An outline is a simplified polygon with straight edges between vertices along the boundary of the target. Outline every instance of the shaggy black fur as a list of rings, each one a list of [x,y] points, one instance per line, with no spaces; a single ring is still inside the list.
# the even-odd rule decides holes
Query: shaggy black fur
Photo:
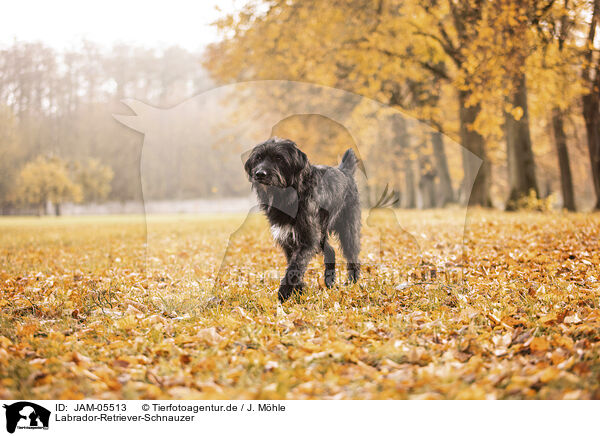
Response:
[[[354,282],[358,281],[360,270],[358,256],[360,249],[360,210],[358,193],[354,175],[357,164],[357,158],[351,149],[346,151],[339,166],[335,167],[310,164],[306,156],[292,140],[272,138],[254,147],[245,164],[245,170],[257,194],[261,207],[270,222],[272,234],[285,253],[288,265],[280,285],[278,294],[280,302],[287,300],[294,291],[301,291],[303,287],[303,277],[310,259],[319,252],[323,252],[325,267],[325,283],[327,287],[333,286],[335,279],[335,252],[327,240],[330,233],[338,235],[341,247],[348,264],[348,281]]]

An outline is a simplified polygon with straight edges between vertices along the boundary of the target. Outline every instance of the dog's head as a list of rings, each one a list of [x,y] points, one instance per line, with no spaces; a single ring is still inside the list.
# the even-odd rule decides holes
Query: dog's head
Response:
[[[294,142],[288,139],[272,138],[254,147],[244,166],[247,174],[250,180],[253,184],[257,184],[282,188],[293,187],[298,187],[309,168],[309,163],[306,154],[299,150]]]

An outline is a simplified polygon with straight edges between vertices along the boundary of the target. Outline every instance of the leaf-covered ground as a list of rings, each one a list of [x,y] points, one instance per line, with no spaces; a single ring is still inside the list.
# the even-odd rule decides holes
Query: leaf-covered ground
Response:
[[[362,284],[323,289],[320,259],[313,261],[307,292],[278,308],[275,296],[277,278],[271,273],[283,270],[285,260],[269,238],[265,219],[255,216],[233,240],[215,288],[212,283],[222,263],[213,249],[226,237],[227,221],[209,217],[160,217],[145,219],[138,217],[70,218],[4,218],[0,222],[0,398],[247,398],[270,399],[328,398],[545,398],[600,398],[600,290],[600,215],[570,214],[505,213],[474,210],[469,213],[463,252],[459,243],[465,222],[458,211],[397,212],[398,220],[406,232],[384,219],[365,218],[362,259],[366,262]],[[449,272],[463,269],[461,277]]]

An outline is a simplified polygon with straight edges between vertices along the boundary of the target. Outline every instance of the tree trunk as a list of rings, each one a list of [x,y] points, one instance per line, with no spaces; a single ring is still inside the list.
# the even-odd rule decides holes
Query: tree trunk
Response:
[[[539,194],[535,173],[535,168],[529,124],[528,110],[527,105],[527,92],[525,75],[524,73],[517,76],[514,92],[511,99],[512,108],[522,108],[522,115],[518,120],[510,113],[505,113],[506,123],[505,122],[506,135],[508,172],[509,180],[509,196],[506,205],[506,210],[514,210],[519,199],[528,195],[533,190],[538,198]]]
[[[393,126],[394,132],[394,139],[397,146],[397,153],[395,153],[396,157],[404,161],[404,188],[402,191],[401,203],[403,208],[412,209],[416,207],[416,191],[413,164],[409,156],[410,140],[405,119],[402,115],[394,118]]]
[[[432,141],[434,156],[436,164],[436,171],[439,178],[439,197],[436,202],[437,206],[443,207],[450,203],[454,202],[454,195],[450,176],[448,166],[446,154],[443,141],[443,137],[441,132],[434,131],[432,134]]]
[[[567,140],[564,128],[563,112],[558,108],[554,108],[552,115],[552,122],[560,172],[561,182],[561,188],[563,203],[563,207],[570,211],[575,211],[576,208],[571,170],[570,167],[570,162],[567,145]]]
[[[404,193],[403,179],[402,174],[402,169],[398,167],[394,173],[394,189],[397,194],[398,198],[398,203],[395,207],[399,207],[403,197]]]
[[[55,203],[54,206],[55,212],[55,216],[60,216],[61,214],[61,204],[59,203]]]
[[[461,199],[464,204],[491,207],[492,205],[489,193],[491,170],[490,164],[486,156],[485,143],[484,138],[477,132],[471,128],[481,110],[480,104],[478,104],[467,107],[466,103],[469,96],[469,91],[459,91],[459,102],[460,132],[461,144],[463,147],[463,159],[464,177],[462,187]],[[469,195],[469,190],[471,181],[473,181],[473,185]],[[480,166],[479,158],[483,161]]]
[[[431,167],[431,163],[426,160],[420,162],[420,173],[419,188],[421,199],[421,209],[430,209],[435,207],[435,183],[434,185],[435,174],[430,167]]]
[[[405,162],[404,175],[405,173],[405,186],[402,204],[402,208],[413,209],[416,207],[415,188],[414,174],[412,166],[412,162],[408,158]]]
[[[590,158],[592,178],[593,185],[596,198],[594,208],[596,210],[600,210],[600,96],[597,91],[593,91],[583,96],[583,114],[585,121],[587,135],[588,149]]]

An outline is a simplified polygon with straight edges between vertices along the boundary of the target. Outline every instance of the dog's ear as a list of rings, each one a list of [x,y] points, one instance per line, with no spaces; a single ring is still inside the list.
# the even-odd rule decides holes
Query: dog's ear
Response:
[[[243,152],[240,157],[241,157],[241,161],[243,165],[247,162],[252,152],[252,150],[248,150],[244,152]]]
[[[244,169],[248,176],[250,177],[253,169],[253,156],[252,152],[247,152],[249,153],[244,153],[242,156],[242,160],[244,163]]]
[[[294,162],[294,177],[293,184],[297,189],[301,189],[306,178],[310,170],[310,165],[306,154],[296,147],[294,147],[294,151],[295,155],[293,162]]]
[[[308,164],[308,159],[306,154],[299,149],[299,148],[295,147],[295,151],[296,155],[295,162],[297,164],[298,168],[299,171],[303,170]]]

